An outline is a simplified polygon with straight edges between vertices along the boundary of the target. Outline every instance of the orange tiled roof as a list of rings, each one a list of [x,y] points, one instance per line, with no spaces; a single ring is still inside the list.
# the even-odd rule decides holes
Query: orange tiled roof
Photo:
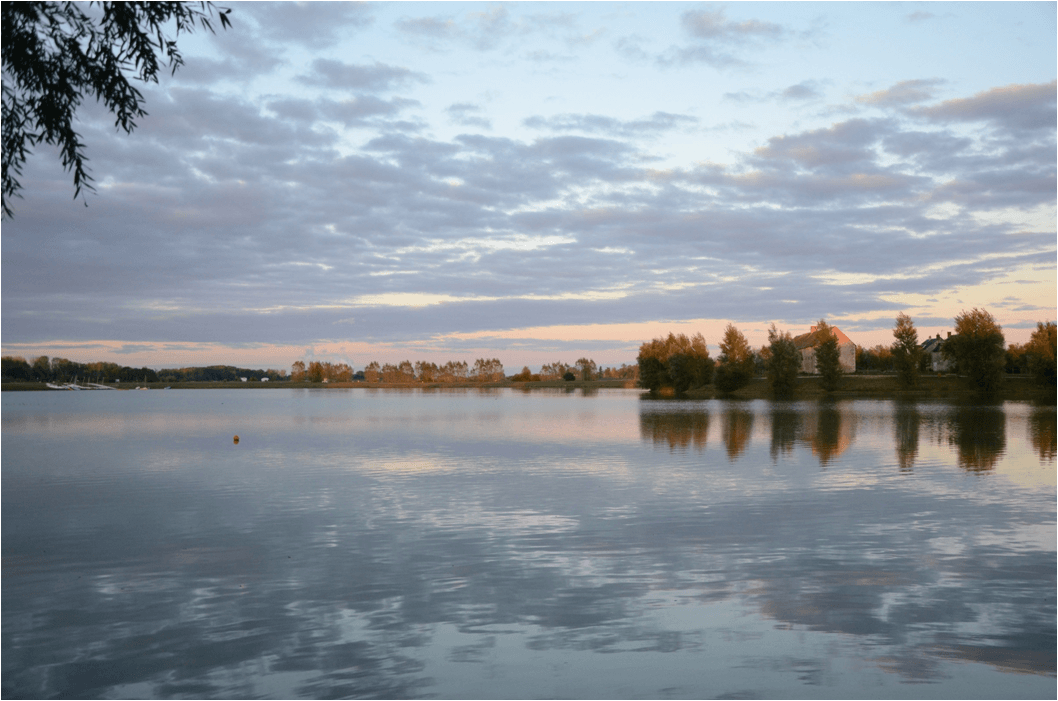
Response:
[[[822,333],[813,326],[813,331],[798,336],[793,339],[793,343],[798,350],[814,347],[822,342]],[[839,346],[848,343],[852,342],[839,328],[831,326],[831,329],[837,338]]]

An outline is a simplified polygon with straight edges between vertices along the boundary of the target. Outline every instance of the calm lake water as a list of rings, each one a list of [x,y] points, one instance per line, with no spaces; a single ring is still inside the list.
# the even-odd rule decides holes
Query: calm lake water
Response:
[[[27,393],[2,394],[2,689],[4,697],[242,697],[1055,698],[1056,687],[1056,407],[1009,403],[985,406],[881,401],[808,402],[649,401],[638,392],[274,390]]]

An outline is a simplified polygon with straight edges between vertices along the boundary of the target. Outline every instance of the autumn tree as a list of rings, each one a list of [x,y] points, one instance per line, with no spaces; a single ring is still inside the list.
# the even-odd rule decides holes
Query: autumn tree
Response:
[[[792,395],[801,363],[801,354],[796,347],[789,332],[780,332],[773,322],[768,334],[769,342],[767,357],[767,375],[772,391],[776,396],[783,397]]]
[[[892,371],[894,368],[894,360],[891,346],[878,344],[871,348],[866,348],[857,346],[856,351],[856,369],[866,372],[874,372],[883,373]]]
[[[380,364],[376,361],[372,361],[364,368],[364,378],[366,382],[377,383],[381,377],[381,371]]]
[[[527,382],[532,380],[533,376],[528,366],[523,366],[523,369],[517,374],[512,376],[511,381]]]
[[[821,340],[815,349],[816,368],[821,377],[821,383],[826,392],[832,392],[839,386],[842,373],[840,362],[840,351],[838,347],[838,339],[832,328],[822,318],[818,323],[817,328]]]
[[[1028,358],[1028,369],[1035,377],[1037,383],[1043,385],[1056,385],[1056,347],[1058,347],[1058,327],[1055,322],[1038,322],[1036,331],[1034,331],[1026,347],[1026,354]]]
[[[1007,374],[1027,374],[1030,372],[1028,368],[1029,357],[1028,350],[1028,344],[1011,343],[1006,347],[1004,356],[1005,358],[1004,369]]]
[[[575,366],[577,369],[577,373],[580,377],[581,380],[588,381],[595,379],[597,368],[595,361],[587,358],[581,358],[576,361]]]
[[[439,372],[441,381],[449,383],[462,381],[468,379],[469,367],[465,361],[450,361],[440,368]]]
[[[561,361],[557,361],[553,363],[543,365],[540,374],[541,378],[545,380],[557,380],[563,378],[566,373],[570,370],[570,366]]]
[[[306,366],[303,360],[298,360],[293,363],[291,368],[290,379],[293,382],[301,382],[305,380]]]
[[[669,388],[679,395],[690,389],[707,384],[712,380],[714,362],[710,356],[704,337],[699,333],[690,338],[683,334],[675,335],[670,333],[667,338],[657,338],[641,345],[637,360],[639,371],[639,384],[653,393]]]
[[[416,361],[415,366],[415,375],[419,381],[426,383],[434,382],[438,379],[440,372],[439,368],[435,363],[422,361]]]
[[[319,361],[311,361],[308,365],[306,373],[307,380],[311,382],[318,383],[322,382],[325,376],[324,365]]]
[[[76,114],[85,98],[93,97],[115,116],[115,126],[130,134],[136,126],[136,119],[146,116],[143,96],[129,79],[155,84],[163,66],[174,73],[184,62],[175,42],[181,33],[190,33],[199,27],[212,31],[213,3],[153,2],[99,2],[99,12],[86,12],[83,3],[63,2],[3,2],[2,7],[3,42],[2,47],[3,86],[2,91],[3,150],[2,169],[2,215],[11,216],[11,197],[20,195],[22,166],[34,147],[41,143],[57,146],[65,170],[72,172],[75,199],[83,189],[93,189],[86,164],[85,146],[75,128]],[[218,15],[222,27],[229,27],[228,9],[222,9]]]
[[[893,331],[894,341],[891,347],[894,364],[901,384],[906,387],[914,387],[918,385],[920,363],[923,352],[918,342],[917,332],[911,318],[902,312],[897,317]]]
[[[983,394],[991,394],[998,390],[1002,377],[1005,363],[1004,340],[1001,326],[990,313],[983,309],[974,308],[970,311],[964,311],[955,318],[955,334],[946,341],[941,351],[944,356],[954,362],[958,374],[966,376],[972,387]]]
[[[480,382],[498,382],[504,380],[504,372],[502,364],[497,358],[491,359],[477,359],[474,364],[472,373],[475,379]]]
[[[726,328],[720,344],[721,352],[715,374],[714,384],[719,391],[726,393],[731,393],[747,385],[750,381],[754,373],[754,355],[752,349],[744,336],[734,325],[729,323]]]

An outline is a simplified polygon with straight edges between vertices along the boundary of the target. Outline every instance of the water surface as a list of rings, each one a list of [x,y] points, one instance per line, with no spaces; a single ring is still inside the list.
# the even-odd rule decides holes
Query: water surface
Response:
[[[1013,403],[982,406],[881,401],[818,402],[648,401],[635,392],[289,390],[8,393],[2,395],[3,696],[7,697],[200,697],[981,698],[1054,697],[1056,640],[1055,407]]]

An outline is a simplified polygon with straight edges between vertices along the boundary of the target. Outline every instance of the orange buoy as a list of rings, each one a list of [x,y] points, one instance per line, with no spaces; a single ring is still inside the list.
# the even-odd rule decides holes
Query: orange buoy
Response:
[[[233,440],[234,444],[238,444],[240,440],[238,435],[235,435]]]

